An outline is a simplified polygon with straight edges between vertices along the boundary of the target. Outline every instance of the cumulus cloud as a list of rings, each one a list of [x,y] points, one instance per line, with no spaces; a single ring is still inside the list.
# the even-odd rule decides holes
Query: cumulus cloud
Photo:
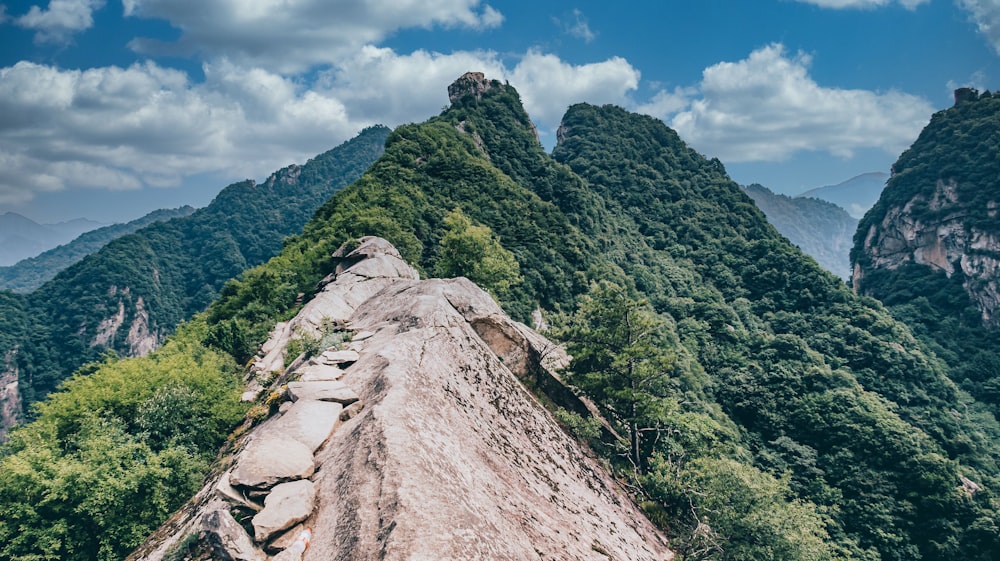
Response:
[[[82,187],[121,189],[173,185],[194,174],[217,173],[229,179],[258,178],[291,162],[300,162],[349,138],[365,126],[381,122],[391,126],[430,118],[448,103],[446,86],[466,71],[479,70],[494,78],[510,81],[522,95],[527,108],[542,130],[555,128],[567,105],[580,101],[624,103],[625,94],[636,87],[640,74],[622,59],[572,66],[551,55],[530,51],[512,68],[507,68],[496,53],[471,51],[446,54],[419,51],[402,55],[390,49],[367,46],[308,83],[261,67],[247,67],[224,58],[203,64],[204,82],[193,82],[186,73],[149,62],[124,68],[108,67],[73,71],[24,61],[0,70],[0,205],[28,201],[35,193]]]
[[[93,26],[93,12],[105,6],[105,0],[51,0],[47,9],[43,9],[36,5],[31,7],[27,13],[14,20],[17,26],[36,31],[35,42],[66,42],[75,33],[86,30]],[[0,10],[0,22],[4,15]]]
[[[929,2],[931,0],[795,0],[799,2],[816,5],[824,8],[839,9],[866,9],[882,7],[892,4],[897,3],[901,5],[907,9],[912,10],[921,5]]]
[[[584,101],[595,104],[611,103],[625,106],[629,101],[627,95],[638,87],[640,72],[622,57],[613,57],[605,61],[581,65],[572,65],[562,61],[558,56],[530,50],[519,62],[510,74],[509,79],[521,95],[526,109],[536,123],[544,129],[555,128],[569,105]]]
[[[1000,55],[1000,3],[995,0],[956,0],[961,7],[969,12],[979,31],[987,40],[996,52]]]
[[[377,44],[394,31],[405,28],[460,27],[483,29],[500,26],[504,16],[493,7],[478,0],[437,0],[430,2],[419,0],[303,0],[295,2],[279,2],[272,0],[220,0],[206,3],[201,0],[124,0],[124,13],[128,16],[164,19],[183,31],[178,41],[169,43],[147,38],[136,38],[129,44],[135,51],[146,54],[197,54],[209,59],[223,57],[242,65],[260,67],[287,74],[302,72],[314,66],[334,64],[368,44]]]
[[[781,161],[800,151],[820,151],[847,158],[859,150],[876,149],[895,155],[912,143],[933,112],[931,104],[919,97],[892,91],[883,93],[822,87],[809,76],[810,57],[801,53],[790,57],[781,44],[773,44],[752,52],[747,59],[737,62],[723,62],[705,69],[697,91],[685,108],[672,114],[648,111],[670,123],[685,140],[704,153],[732,162],[759,161]],[[681,103],[683,97],[676,93],[663,95],[663,101]],[[655,103],[646,110],[655,110]]]

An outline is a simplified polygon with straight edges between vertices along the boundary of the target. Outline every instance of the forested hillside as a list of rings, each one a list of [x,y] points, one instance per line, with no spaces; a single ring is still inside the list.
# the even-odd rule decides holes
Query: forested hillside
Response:
[[[850,252],[858,221],[840,207],[832,203],[815,198],[793,197],[774,193],[762,185],[752,184],[743,188],[779,232],[808,255],[816,259],[820,266],[839,277],[846,279],[850,277]]]
[[[949,380],[950,366],[932,355],[876,301],[856,294],[782,237],[718,162],[701,157],[660,121],[611,106],[575,105],[565,115],[552,157],[545,153],[513,87],[468,73],[449,89],[452,106],[428,122],[400,127],[388,136],[385,154],[353,185],[336,193],[276,257],[224,286],[218,299],[185,330],[179,344],[142,361],[107,362],[92,369],[112,384],[127,370],[181,356],[199,356],[208,378],[252,357],[276,322],[288,319],[333,269],[332,250],[361,235],[388,238],[425,275],[465,273],[483,283],[512,315],[526,322],[539,310],[577,358],[565,376],[596,402],[614,433],[573,412],[556,411],[569,430],[592,443],[653,519],[669,534],[681,560],[992,560],[1000,554],[996,491],[1000,478],[1000,426]],[[64,559],[95,559],[60,536],[107,486],[109,495],[127,497],[130,478],[112,473],[72,499],[73,505],[41,515],[19,506],[55,495],[49,477],[24,467],[61,461],[84,474],[86,461],[109,456],[85,452],[131,446],[144,425],[128,420],[137,406],[162,414],[155,389],[133,399],[124,391],[95,402],[102,390],[79,381],[48,403],[40,421],[18,432],[0,467],[0,541],[9,555],[28,550],[22,535],[34,535]],[[162,512],[145,512],[130,525],[128,510],[120,505],[105,512],[90,534],[111,528],[132,540]],[[173,418],[157,441],[174,443],[193,436],[189,426]],[[169,468],[146,475],[149,488],[158,490],[178,472]],[[106,558],[116,558],[122,547],[90,543]],[[496,265],[511,257],[518,263],[514,274],[498,274]],[[150,497],[156,505],[179,503],[177,494]],[[189,409],[205,415],[203,406],[189,399]],[[218,412],[213,428],[233,417]]]
[[[1000,339],[997,335],[1000,277],[1000,229],[996,208],[1000,203],[1000,96],[965,89],[956,91],[956,105],[935,114],[912,146],[900,156],[880,200],[860,223],[852,253],[856,290],[881,300],[891,308],[895,316],[907,322],[927,347],[948,364],[952,380],[1000,415]]]
[[[26,297],[23,305],[38,328],[31,330],[15,330],[14,344],[0,349],[0,355],[13,351],[19,374],[21,395],[27,404],[44,397],[81,365],[111,351],[123,356],[142,355],[157,347],[177,325],[210,304],[226,281],[280,252],[284,238],[299,232],[318,207],[335,192],[354,181],[381,155],[388,129],[380,126],[366,129],[354,139],[301,165],[282,169],[260,185],[250,180],[228,186],[207,206],[186,217],[155,223],[106,244],[101,250],[72,265]],[[0,324],[11,320],[0,317]]]
[[[112,240],[134,232],[152,223],[190,215],[196,210],[189,206],[173,209],[160,209],[128,223],[107,226],[86,232],[67,244],[48,250],[37,256],[23,260],[13,265],[0,268],[0,289],[23,293],[31,292],[52,278],[62,270],[95,252]]]

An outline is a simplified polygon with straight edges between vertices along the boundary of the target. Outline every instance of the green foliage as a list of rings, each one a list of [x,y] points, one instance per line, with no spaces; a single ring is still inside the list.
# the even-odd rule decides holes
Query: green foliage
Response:
[[[501,297],[507,294],[512,286],[523,281],[519,274],[519,266],[513,254],[504,248],[493,235],[489,227],[475,224],[457,207],[443,219],[446,230],[439,243],[440,252],[435,271],[438,277],[450,277],[465,276],[496,297]]]
[[[185,325],[166,346],[146,358],[121,360],[109,357],[104,362],[87,366],[38,406],[38,419],[13,431],[9,442],[0,451],[0,557],[7,559],[44,560],[121,560],[201,486],[205,471],[232,427],[243,418],[245,407],[239,403],[239,388],[234,365],[228,357],[199,346],[206,325],[198,321]]]
[[[569,381],[591,397],[618,428],[628,435],[627,456],[637,472],[644,472],[655,444],[667,430],[668,413],[678,405],[666,398],[670,396],[669,378],[674,369],[674,357],[665,344],[664,323],[658,320],[648,303],[633,300],[619,287],[610,283],[595,284],[589,294],[580,299],[578,312],[558,335],[568,342],[567,349],[574,359]]]

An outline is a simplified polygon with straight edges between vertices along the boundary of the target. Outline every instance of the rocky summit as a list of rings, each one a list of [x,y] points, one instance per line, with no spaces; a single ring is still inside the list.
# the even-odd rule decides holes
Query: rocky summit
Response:
[[[354,247],[337,251],[341,264],[319,292],[290,323],[277,325],[253,368],[246,399],[268,392],[267,403],[278,410],[243,436],[229,460],[192,500],[161,527],[130,559],[173,559],[185,547],[185,558],[259,560],[297,558],[289,548],[305,527],[312,529],[312,541],[303,558],[328,560],[565,559],[672,560],[666,541],[595,459],[561,428],[521,381],[530,379],[536,387],[561,385],[556,369],[568,361],[561,349],[524,325],[511,320],[488,294],[465,278],[422,280],[385,239],[367,237]],[[308,356],[288,357],[292,342],[306,332],[335,343]],[[563,391],[562,399],[578,399]]]

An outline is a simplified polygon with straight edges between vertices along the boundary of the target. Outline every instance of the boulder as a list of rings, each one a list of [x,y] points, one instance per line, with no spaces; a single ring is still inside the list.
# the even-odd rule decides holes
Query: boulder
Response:
[[[327,350],[321,354],[320,358],[323,363],[330,365],[335,365],[353,363],[357,361],[360,357],[358,352],[351,350]]]
[[[235,520],[228,510],[221,509],[209,512],[203,517],[201,526],[202,538],[212,551],[212,558],[225,561],[263,561],[267,558],[263,551],[256,547],[246,530]]]
[[[307,480],[300,480],[275,486],[265,500],[265,505],[263,510],[253,517],[252,522],[256,542],[265,542],[277,534],[295,525],[309,517],[314,509],[316,494],[314,484]]]

